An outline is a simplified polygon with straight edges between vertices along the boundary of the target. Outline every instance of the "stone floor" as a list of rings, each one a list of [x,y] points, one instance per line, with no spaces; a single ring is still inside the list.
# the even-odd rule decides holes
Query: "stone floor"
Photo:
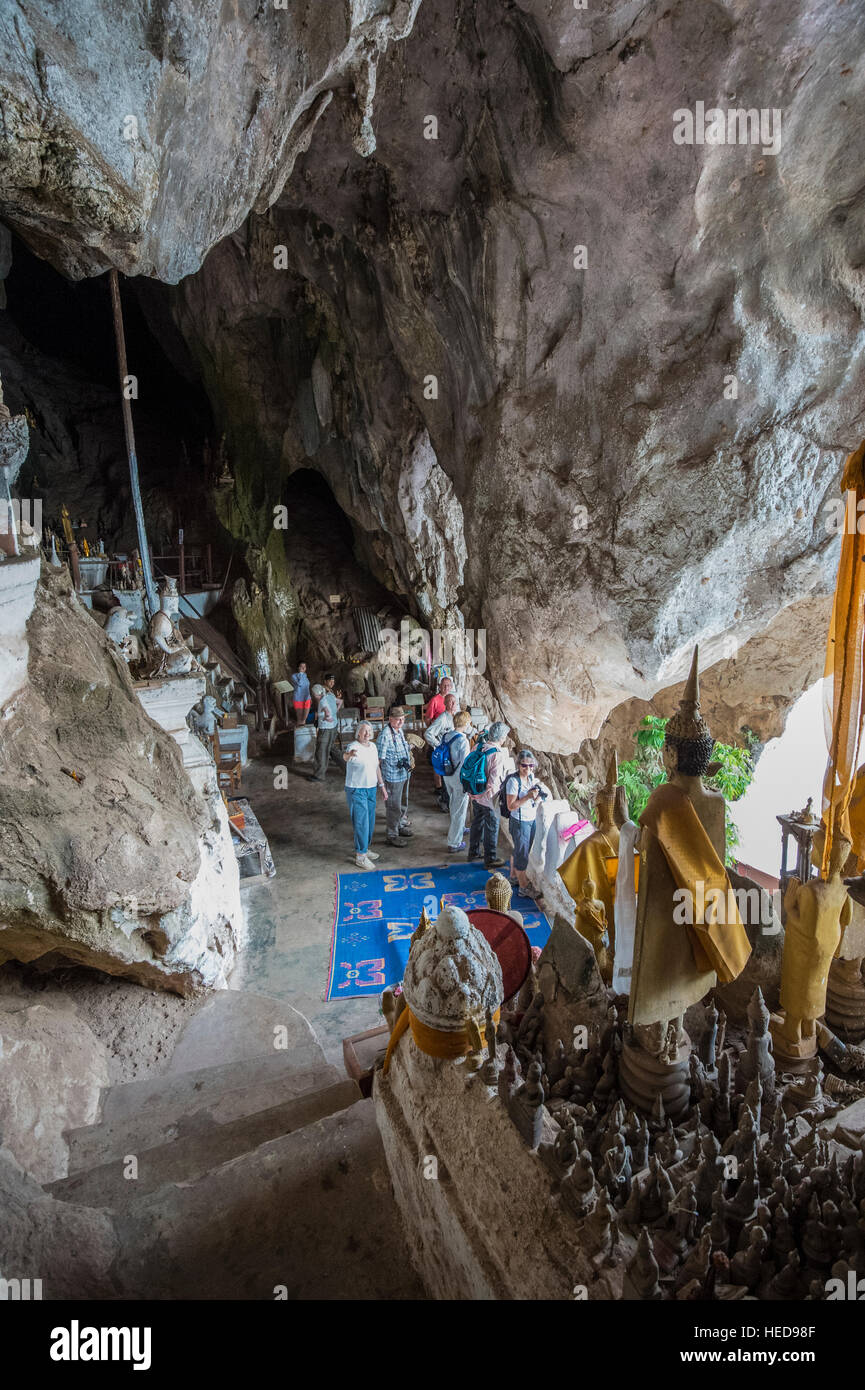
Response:
[[[282,734],[271,753],[253,761],[244,774],[241,795],[248,795],[270,844],[277,872],[275,879],[250,881],[241,889],[249,920],[249,943],[230,980],[230,988],[253,991],[286,1000],[308,1019],[328,1060],[342,1067],[342,1038],[376,1026],[382,1021],[377,998],[363,998],[324,1002],[335,901],[334,873],[347,871],[355,858],[342,769],[332,763],[325,785],[310,782],[308,770],[291,762],[291,734]],[[410,847],[403,850],[390,849],[385,842],[383,807],[380,799],[373,847],[382,855],[377,868],[409,868],[449,862],[446,844],[448,818],[435,807],[431,769],[421,754],[421,765],[412,776],[409,813],[414,833]],[[275,768],[287,767],[287,788],[274,789]]]

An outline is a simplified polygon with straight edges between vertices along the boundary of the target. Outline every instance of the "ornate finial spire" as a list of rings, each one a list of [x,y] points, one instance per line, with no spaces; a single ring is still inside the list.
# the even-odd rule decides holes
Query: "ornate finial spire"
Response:
[[[714,740],[700,712],[698,658],[698,647],[694,648],[690,672],[677,711],[668,721],[665,737],[665,745],[675,752],[678,772],[690,776],[700,776],[717,771],[717,766],[710,763]]]
[[[610,752],[607,766],[606,781],[604,789],[609,795],[614,795],[616,787],[618,783],[618,760],[616,748],[614,746]]]
[[[666,733],[668,738],[695,740],[710,737],[708,728],[701,715],[700,703],[698,659],[698,646],[695,646],[690,670],[677,711],[669,720]]]

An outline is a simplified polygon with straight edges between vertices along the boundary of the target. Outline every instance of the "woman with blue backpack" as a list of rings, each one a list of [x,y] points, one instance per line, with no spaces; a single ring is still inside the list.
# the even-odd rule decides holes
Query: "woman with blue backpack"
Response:
[[[469,803],[469,794],[460,781],[460,769],[470,751],[470,740],[473,732],[469,712],[463,711],[453,716],[453,731],[446,732],[431,755],[433,770],[441,776],[448,796],[449,810],[448,851],[454,855],[465,849],[464,832]]]
[[[496,721],[479,738],[475,747],[460,766],[460,781],[468,793],[473,806],[468,855],[469,862],[483,857],[486,869],[502,867],[504,861],[497,856],[499,825],[497,798],[507,774],[507,756],[503,746],[510,729],[503,721]]]

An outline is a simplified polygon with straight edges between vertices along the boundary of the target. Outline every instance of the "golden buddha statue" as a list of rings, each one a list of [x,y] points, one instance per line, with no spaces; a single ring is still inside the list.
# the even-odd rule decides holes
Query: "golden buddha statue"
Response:
[[[724,984],[739,976],[752,951],[724,867],[725,847],[725,803],[722,795],[703,786],[703,776],[715,770],[710,761],[714,741],[700,711],[697,647],[678,710],[667,724],[663,754],[668,781],[653,790],[641,819],[640,859],[633,969],[628,1016],[634,1032],[623,1050],[619,1079],[626,1097],[646,1110],[660,1093],[666,1110],[674,1119],[687,1108],[689,1041],[681,1023],[686,1009],[708,993],[719,978]]]
[[[586,878],[590,877],[604,906],[610,944],[610,960],[615,950],[614,889],[618,857],[620,828],[616,818],[618,771],[617,753],[612,749],[608,763],[605,784],[598,791],[596,801],[596,830],[579,844],[557,871],[575,904],[580,900]],[[579,924],[576,919],[573,926],[580,932]]]
[[[857,770],[848,810],[852,849],[844,869],[844,877],[849,896],[849,910],[842,911],[841,924],[843,931],[840,945],[829,969],[826,1002],[826,1023],[846,1041],[858,1043],[865,1037],[865,980],[862,975],[865,958],[865,819],[865,765]]]
[[[851,850],[851,841],[839,831],[832,840],[827,880],[812,879],[804,883],[794,878],[789,882],[785,896],[785,931],[780,994],[781,1012],[772,1016],[770,1023],[777,1065],[783,1070],[802,1070],[817,1053],[816,1020],[824,1015],[830,963],[839,950],[843,934],[842,917],[849,921],[850,903],[842,875]],[[814,838],[812,857],[814,864],[821,863],[825,842],[825,830],[822,826]]]
[[[612,961],[609,949],[609,940],[605,907],[602,899],[595,896],[596,890],[595,884],[591,877],[584,879],[582,895],[577,901],[575,923],[577,929],[593,947],[600,972],[605,984],[609,984],[612,977]]]

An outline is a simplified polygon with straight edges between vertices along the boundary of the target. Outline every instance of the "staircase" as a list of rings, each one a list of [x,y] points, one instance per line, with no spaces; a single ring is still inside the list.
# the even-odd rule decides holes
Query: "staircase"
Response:
[[[111,1213],[121,1250],[112,1271],[119,1298],[223,1299],[420,1298],[424,1293],[410,1267],[372,1107],[355,1084],[327,1062],[305,1018],[280,1000],[228,991],[209,997],[185,1028],[166,1072],[105,1090],[98,1123],[67,1132],[69,1175],[45,1187],[54,1198],[80,1206],[105,1208]]]

